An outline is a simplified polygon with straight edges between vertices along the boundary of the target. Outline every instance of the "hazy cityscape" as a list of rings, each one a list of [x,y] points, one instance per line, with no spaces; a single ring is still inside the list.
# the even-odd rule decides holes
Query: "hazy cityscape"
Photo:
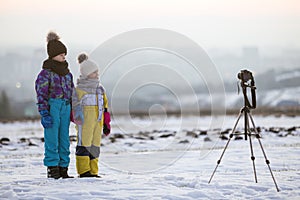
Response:
[[[237,88],[236,83],[238,80],[236,74],[243,69],[247,69],[253,72],[259,92],[258,99],[260,103],[259,96],[263,96],[263,93],[270,90],[280,90],[288,88],[295,88],[296,94],[292,99],[287,98],[282,100],[288,101],[287,105],[299,106],[300,66],[300,49],[283,49],[277,54],[262,55],[258,47],[253,46],[249,47],[242,47],[233,51],[229,51],[225,49],[208,49],[207,53],[217,68],[222,77],[227,95],[237,93]],[[46,57],[46,53],[44,48],[34,48],[22,47],[24,48],[1,50],[0,61],[1,74],[0,81],[0,86],[2,106],[6,106],[3,102],[7,97],[10,107],[5,109],[1,108],[2,112],[2,118],[6,116],[15,116],[17,111],[19,116],[32,117],[36,115],[34,81],[41,68],[41,64]],[[145,88],[141,95],[133,95],[130,105],[131,109],[141,111],[156,103],[165,105],[170,104],[165,108],[168,109],[173,103],[172,109],[178,109],[178,105],[174,105],[171,95],[163,89],[154,91],[150,88]],[[79,67],[76,58],[81,48],[74,48],[69,51],[67,58],[74,77],[75,84],[76,80],[79,75]],[[201,80],[191,80],[192,78],[187,77],[193,86],[196,93],[200,95],[207,94]],[[106,73],[102,83],[107,89],[110,98],[111,96],[111,89],[115,86],[108,80],[115,75]],[[153,74],[139,74],[138,79],[142,79],[147,76],[157,74],[155,71]],[[155,59],[157,63],[164,63],[163,56]],[[168,73],[161,75],[163,78],[168,79]],[[187,96],[190,94],[184,94],[185,88],[182,88],[182,94]],[[123,103],[117,101],[119,106],[123,107]],[[151,53],[147,53],[143,56],[151,56]],[[173,84],[180,86],[175,80]],[[209,81],[215,78],[210,76]],[[121,65],[126,65],[126,63],[121,63]],[[120,95],[115,95],[121,99]],[[140,59],[145,61],[145,58]],[[176,65],[175,60],[173,65]],[[238,94],[235,98],[238,99]],[[101,65],[100,70],[101,75]]]
[[[237,75],[243,68],[252,71],[256,82],[258,107],[270,107],[278,109],[279,105],[299,109],[300,65],[299,22],[300,16],[298,1],[289,0],[283,1],[258,0],[237,2],[233,0],[219,1],[199,1],[193,0],[179,1],[169,0],[161,1],[135,0],[129,1],[107,0],[85,2],[81,1],[38,1],[30,0],[12,1],[1,1],[0,12],[1,35],[0,40],[0,118],[31,117],[37,115],[34,86],[34,82],[43,62],[47,58],[46,49],[46,34],[51,30],[57,32],[68,48],[67,58],[75,83],[79,73],[79,67],[76,58],[80,52],[87,52],[100,66],[100,78],[107,91],[114,114],[125,108],[134,111],[146,112],[150,109],[172,111],[177,111],[183,108],[193,111],[196,105],[204,109],[210,109],[212,101],[229,109],[238,109],[243,95],[237,95]],[[151,50],[132,52],[126,56],[116,54],[116,50],[122,49],[123,42],[130,43],[148,41],[155,43],[157,38],[166,48],[173,47],[195,57],[207,58],[193,66],[176,53]],[[155,30],[169,33],[161,39],[158,33],[155,38],[152,34],[141,36],[137,35],[130,40],[116,40],[113,49],[108,49],[93,55],[99,46],[104,45],[116,36],[125,35],[129,32],[142,29]],[[192,48],[195,43],[203,48],[201,55]],[[176,37],[190,40],[189,46],[176,39]],[[172,42],[167,43],[172,34],[176,36]],[[110,64],[108,59],[104,63],[102,58],[112,58]],[[199,73],[192,68],[198,68]]]

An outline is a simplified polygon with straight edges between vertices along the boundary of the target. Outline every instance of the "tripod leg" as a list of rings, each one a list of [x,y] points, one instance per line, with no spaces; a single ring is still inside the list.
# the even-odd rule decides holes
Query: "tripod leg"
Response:
[[[254,176],[256,184],[257,182],[257,177],[255,163],[254,161],[255,159],[253,148],[251,134],[251,130],[249,124],[247,124],[247,126],[249,133],[249,142],[250,144],[251,158],[253,166]],[[247,122],[249,122],[249,119],[247,114],[246,118],[247,116]],[[248,113],[249,115],[251,114],[249,113]]]
[[[241,111],[240,113],[233,129],[231,135],[230,133],[229,139],[226,144],[222,153],[219,160],[218,159],[217,164],[212,174],[208,183],[208,185],[211,181],[220,163],[222,158],[223,158],[225,152],[229,144],[229,143],[233,136],[233,134],[235,131],[238,123],[241,117],[242,113]]]
[[[274,176],[271,169],[270,165],[270,161],[268,160],[261,141],[260,138],[260,136],[255,126],[254,121],[250,113],[249,114],[250,118],[256,134],[256,137],[258,140],[262,151],[267,165],[269,169],[270,173],[274,183],[278,193],[280,191],[277,184]]]
[[[248,126],[249,118],[248,120],[247,114],[249,111],[245,106],[244,115],[244,133],[245,131],[244,136],[246,141],[247,139]]]

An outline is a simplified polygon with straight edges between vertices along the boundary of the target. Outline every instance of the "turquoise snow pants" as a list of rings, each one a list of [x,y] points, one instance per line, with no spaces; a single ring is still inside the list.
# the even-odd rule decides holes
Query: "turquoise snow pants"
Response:
[[[69,146],[70,148],[69,132],[70,118],[71,106],[69,101],[62,99],[50,99],[48,102],[50,109],[50,114],[52,118],[53,122],[53,126],[50,128],[44,128],[44,139],[45,143],[44,145],[45,149],[44,160],[44,166],[52,166],[69,167],[70,158],[69,157],[70,153]]]

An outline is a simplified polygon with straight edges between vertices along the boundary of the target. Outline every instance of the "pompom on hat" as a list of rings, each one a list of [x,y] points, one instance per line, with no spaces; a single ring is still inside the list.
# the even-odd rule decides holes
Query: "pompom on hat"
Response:
[[[86,77],[92,73],[98,70],[99,70],[99,68],[97,64],[93,61],[89,59],[88,60],[88,55],[84,53],[81,54],[77,57],[79,58],[77,58],[80,65],[80,72],[83,77]]]
[[[59,40],[61,38],[55,32],[51,31],[50,31],[47,36],[47,51],[49,58],[52,58],[58,55],[63,53],[67,54],[67,49],[65,45]]]

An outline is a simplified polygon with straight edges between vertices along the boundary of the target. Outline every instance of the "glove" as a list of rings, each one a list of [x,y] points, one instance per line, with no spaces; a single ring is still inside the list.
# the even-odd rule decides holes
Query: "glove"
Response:
[[[73,119],[74,119],[74,123],[78,125],[82,125],[84,121],[84,116],[82,110],[80,106],[76,106],[72,111]]]
[[[52,128],[53,122],[52,117],[50,115],[48,110],[43,110],[39,111],[39,112],[41,116],[41,124],[42,124],[44,128]]]
[[[75,123],[74,117],[74,113],[71,109],[70,116],[70,121],[74,123]]]
[[[110,118],[110,113],[108,112],[104,112],[104,123],[103,128],[103,132],[107,137],[110,133],[110,128],[111,130],[110,123],[111,119]]]

